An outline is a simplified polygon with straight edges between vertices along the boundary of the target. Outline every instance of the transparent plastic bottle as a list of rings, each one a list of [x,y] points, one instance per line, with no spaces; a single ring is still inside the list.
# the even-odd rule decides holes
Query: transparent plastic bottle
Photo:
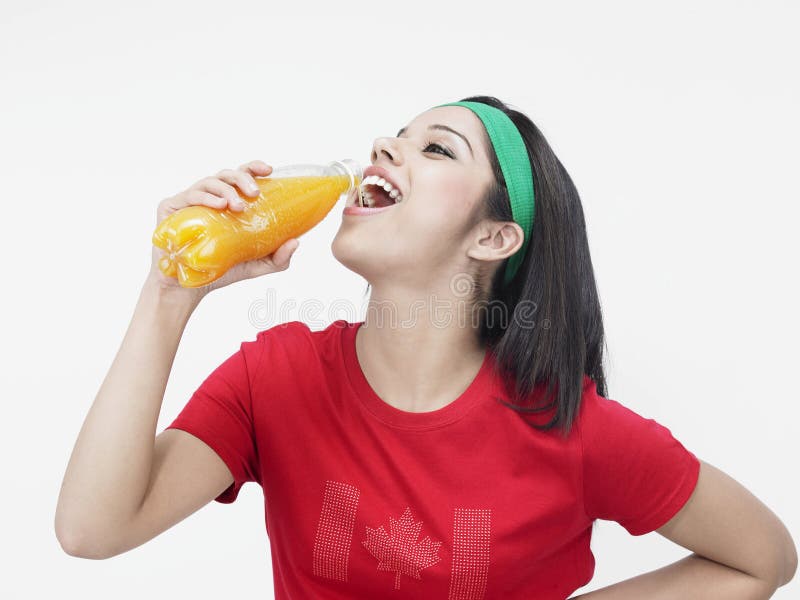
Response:
[[[176,277],[182,287],[200,287],[216,280],[236,264],[270,255],[289,239],[299,237],[319,223],[343,196],[347,196],[357,189],[363,176],[362,167],[351,158],[323,165],[301,164],[275,168],[268,177],[255,177],[261,193],[256,199],[239,194],[245,203],[245,209],[240,212],[203,206],[189,206],[174,212],[157,225],[152,237],[153,244],[166,252],[159,262],[159,269],[167,276]]]

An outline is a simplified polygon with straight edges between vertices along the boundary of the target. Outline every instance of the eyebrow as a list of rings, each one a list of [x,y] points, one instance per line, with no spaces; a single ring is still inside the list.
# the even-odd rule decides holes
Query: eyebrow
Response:
[[[433,124],[428,127],[429,130],[434,129],[447,131],[454,134],[458,136],[465,142],[469,149],[474,158],[474,153],[470,143],[468,139],[463,135],[457,131],[445,125],[441,124]],[[402,127],[398,132],[396,137],[400,137],[406,131],[407,127]]]

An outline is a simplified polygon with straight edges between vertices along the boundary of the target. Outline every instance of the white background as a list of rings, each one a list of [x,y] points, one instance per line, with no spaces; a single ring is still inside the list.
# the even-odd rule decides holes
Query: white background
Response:
[[[798,183],[800,12],[795,2],[504,2],[210,3],[4,2],[0,11],[0,191],[3,205],[2,384],[4,395],[2,553],[4,597],[163,598],[272,597],[272,575],[260,487],[248,483],[234,505],[212,503],[151,542],[107,561],[68,557],[55,539],[53,519],[60,483],[77,433],[124,335],[147,270],[156,204],[202,177],[258,157],[275,166],[352,157],[366,164],[374,137],[393,134],[429,106],[475,94],[494,95],[527,113],[542,130],[577,185],[583,204],[608,337],[609,397],[667,426],[686,447],[746,485],[800,538],[797,468],[798,367],[797,264]],[[280,302],[319,299],[325,308],[337,297],[361,308],[366,281],[335,262],[329,247],[342,215],[338,205],[319,226],[305,235],[288,271],[237,284],[208,296],[191,318],[178,351],[161,413],[160,432],[214,367],[268,324],[254,323],[249,309],[272,288]],[[595,577],[583,593],[673,562],[689,552],[656,534],[634,538],[614,522],[600,522],[594,530]],[[316,329],[337,318],[358,319],[358,314],[299,315],[295,309],[279,320],[305,320]],[[796,579],[773,597],[792,599],[800,589]]]

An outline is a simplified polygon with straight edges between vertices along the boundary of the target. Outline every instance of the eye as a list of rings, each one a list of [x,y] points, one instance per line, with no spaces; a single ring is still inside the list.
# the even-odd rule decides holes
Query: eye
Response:
[[[424,151],[426,151],[430,148],[434,148],[438,150],[438,152],[451,158],[455,158],[454,157],[451,151],[437,143],[431,142],[427,142],[427,144]]]

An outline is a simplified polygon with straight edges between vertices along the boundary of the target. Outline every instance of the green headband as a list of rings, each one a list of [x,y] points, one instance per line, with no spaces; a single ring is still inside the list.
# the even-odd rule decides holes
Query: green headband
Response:
[[[461,106],[469,109],[479,117],[485,128],[498,159],[508,192],[514,221],[520,225],[524,233],[524,240],[521,249],[509,258],[504,277],[504,285],[508,284],[513,278],[524,256],[530,239],[535,207],[532,167],[523,138],[511,119],[501,110],[489,105],[477,102],[463,101],[439,105],[436,107],[453,106]]]

